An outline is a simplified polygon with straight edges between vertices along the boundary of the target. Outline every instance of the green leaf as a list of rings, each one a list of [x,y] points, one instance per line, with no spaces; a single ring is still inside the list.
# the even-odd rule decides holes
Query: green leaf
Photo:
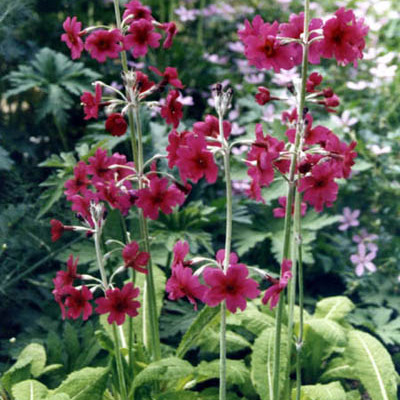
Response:
[[[12,393],[15,399],[16,400],[38,400],[42,399],[47,396],[48,388],[40,382],[35,380],[27,380],[17,384],[12,387]]]
[[[79,341],[78,334],[75,328],[68,322],[66,322],[65,325],[63,337],[66,351],[68,355],[68,359],[71,367],[76,365],[76,360],[79,355],[81,351],[81,347]]]
[[[315,385],[307,385],[301,387],[301,393],[300,400],[345,400],[346,394],[342,386],[339,382],[333,382],[326,385],[319,384]],[[292,400],[296,400],[296,388],[292,392]]]
[[[323,373],[320,378],[321,382],[327,382],[338,379],[357,379],[355,375],[354,369],[350,365],[346,359],[338,357],[331,360]]]
[[[343,321],[343,320],[355,307],[352,301],[348,298],[344,296],[337,296],[333,297],[329,297],[322,300],[317,303],[315,312],[314,316],[317,318],[326,319],[330,319],[339,322]]]
[[[168,389],[182,390],[184,385],[193,378],[194,369],[189,362],[175,357],[169,357],[149,364],[149,365],[135,376],[131,390],[132,394],[142,385],[155,382],[163,382]]]
[[[198,343],[202,351],[213,353],[219,353],[219,343],[220,333],[218,327],[211,327],[204,330],[201,335],[199,339]],[[227,353],[237,352],[238,351],[250,347],[250,343],[242,336],[234,332],[228,330],[226,333]]]
[[[376,339],[367,333],[356,330],[348,332],[348,344],[344,353],[345,358],[353,368],[356,375],[368,392],[372,400],[396,400],[397,385],[396,382],[397,375],[393,363],[389,354],[382,344]]]
[[[10,157],[9,158],[9,153],[2,147],[0,145],[0,170],[6,170],[6,171],[10,170],[12,166],[14,163]]]
[[[264,330],[261,334],[255,341],[252,349],[251,364],[251,379],[256,390],[262,400],[273,400],[273,367],[274,359],[275,337],[275,328],[271,327]],[[285,379],[285,375],[287,364],[287,335],[283,331],[281,337],[279,381],[281,389],[282,390]]]
[[[30,358],[26,359],[19,359],[9,370],[5,372],[3,377],[2,377],[1,381],[6,391],[10,392],[13,385],[19,382],[29,379],[31,376],[30,370],[31,368],[31,359]]]
[[[108,368],[84,368],[70,374],[61,384],[59,387],[54,390],[54,394],[66,394],[73,400],[102,400],[103,394],[106,388],[109,370]]]
[[[170,392],[159,394],[161,395],[156,396],[156,400],[203,400],[203,398],[200,394],[196,392],[186,391],[173,391],[175,392]]]
[[[333,224],[337,222],[341,219],[341,215],[331,216],[327,215],[318,213],[312,210],[308,210],[306,216],[302,220],[302,229],[312,230],[316,231]]]
[[[275,318],[267,314],[260,312],[257,308],[253,308],[248,307],[245,311],[229,315],[227,319],[227,324],[234,326],[239,326],[247,330],[257,336],[263,331],[269,327],[275,326]],[[248,303],[249,306],[253,303]]]
[[[186,353],[194,346],[197,344],[202,332],[209,326],[214,323],[219,317],[219,307],[211,308],[206,305],[193,322],[182,339],[176,351],[177,357],[183,358]]]
[[[354,391],[346,392],[346,400],[362,400],[360,392],[357,390],[352,390]]]
[[[70,400],[70,398],[67,394],[63,393],[58,393],[60,394],[52,394],[45,398],[44,400]]]

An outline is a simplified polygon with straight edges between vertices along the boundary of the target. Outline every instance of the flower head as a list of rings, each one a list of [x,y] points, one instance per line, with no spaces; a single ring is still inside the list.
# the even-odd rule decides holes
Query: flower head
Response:
[[[132,52],[133,57],[137,58],[146,55],[148,51],[148,47],[155,48],[160,46],[159,42],[162,36],[158,33],[154,31],[154,27],[152,23],[146,19],[142,19],[135,21],[130,25],[129,29],[129,33],[124,38],[124,46],[126,50],[133,49]]]
[[[65,230],[64,228],[64,224],[60,221],[55,219],[53,219],[50,221],[51,227],[51,238],[52,242],[54,242],[60,239]]]
[[[80,36],[81,34],[82,23],[77,21],[77,17],[67,17],[63,24],[63,26],[65,33],[61,35],[61,40],[66,43],[68,47],[71,51],[71,58],[76,59],[80,57],[82,52],[84,49],[84,45],[82,40]]]
[[[167,34],[167,36],[163,44],[163,49],[167,49],[171,47],[173,42],[173,38],[175,37],[178,32],[175,22],[166,22],[168,23],[164,23],[161,25],[161,29],[165,31]]]
[[[124,247],[122,254],[126,268],[130,267],[139,272],[146,274],[148,273],[148,269],[142,267],[144,267],[147,265],[150,258],[150,254],[146,252],[142,252],[139,250],[139,246],[136,241],[132,241]]]
[[[127,129],[127,123],[122,114],[118,113],[114,113],[110,115],[109,116],[105,123],[105,129],[113,136],[121,136],[125,134]]]
[[[101,102],[102,94],[102,90],[100,85],[96,83],[95,89],[95,93],[94,97],[90,92],[84,92],[82,96],[80,98],[84,106],[85,120],[87,120],[93,118],[97,119],[98,118],[98,114],[99,106]]]
[[[198,135],[201,135],[205,137],[219,138],[220,135],[218,118],[212,115],[206,115],[205,121],[201,121],[194,123],[193,128],[193,132]],[[225,139],[228,139],[232,129],[231,123],[228,121],[223,121],[223,131]]]
[[[114,58],[118,58],[119,54],[122,50],[120,43],[124,39],[121,33],[118,29],[114,29],[110,31],[102,30],[98,30],[90,34],[87,38],[85,44],[85,49],[90,53],[91,57],[102,63],[106,61],[107,57],[112,59]]]
[[[168,93],[165,105],[161,109],[161,116],[166,120],[167,124],[172,124],[174,129],[177,128],[183,116],[182,107],[183,109],[182,103],[177,100],[179,97],[179,93],[177,90],[173,90]]]
[[[275,218],[283,218],[285,217],[287,202],[287,198],[288,197],[284,196],[283,197],[279,197],[278,201],[280,206],[282,207],[278,208],[274,208],[273,210],[273,214]],[[305,216],[307,208],[307,204],[305,202],[301,202],[301,216]],[[294,212],[294,204],[292,204],[292,209],[291,213],[293,216]]]
[[[64,290],[63,294],[67,296],[65,300],[64,304],[66,308],[66,318],[77,319],[82,314],[84,321],[87,320],[92,313],[92,306],[89,301],[93,298],[93,296],[89,289],[85,286],[82,286],[80,290],[77,289],[71,286],[67,286]]]
[[[132,299],[138,297],[140,291],[139,288],[134,288],[133,283],[129,282],[121,290],[118,288],[106,290],[106,296],[95,300],[97,307],[95,310],[98,314],[105,314],[109,313],[107,320],[110,325],[115,321],[117,325],[121,325],[125,322],[126,315],[133,317],[139,315],[137,310],[140,306],[140,302]]]
[[[350,259],[352,263],[356,265],[355,271],[357,276],[362,276],[367,268],[371,273],[376,271],[376,266],[371,262],[376,256],[376,251],[370,251],[367,255],[367,249],[365,243],[360,243],[357,248],[359,253],[351,255]]]
[[[83,161],[79,161],[77,165],[74,168],[74,178],[67,180],[65,184],[66,191],[64,192],[68,200],[74,195],[80,193],[84,194],[86,191],[88,186],[91,182],[87,175],[88,171],[87,165]]]
[[[169,84],[179,89],[183,89],[183,87],[182,83],[178,78],[178,72],[176,68],[170,67],[166,67],[164,72],[162,72],[155,67],[151,66],[148,68],[155,73],[163,78],[161,85],[162,86]]]
[[[123,6],[127,9],[124,12],[123,17],[124,19],[128,17],[128,16],[132,16],[132,20],[137,20],[144,19],[150,21],[153,19],[150,8],[142,5],[140,1],[136,0],[133,0]]]

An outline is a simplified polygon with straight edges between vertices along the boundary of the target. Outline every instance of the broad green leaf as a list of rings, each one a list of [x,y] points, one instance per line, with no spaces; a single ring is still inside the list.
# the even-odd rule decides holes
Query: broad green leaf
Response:
[[[320,379],[322,383],[328,382],[337,379],[357,379],[354,370],[352,366],[350,366],[347,360],[340,357],[338,357],[331,360],[325,370]]]
[[[197,344],[202,332],[219,318],[219,314],[220,308],[218,307],[211,308],[207,306],[205,306],[193,322],[183,337],[176,351],[177,357],[183,358],[186,353],[194,346]]]
[[[346,344],[346,335],[343,327],[336,322],[328,319],[321,319],[313,318],[305,322],[304,327],[304,348],[303,346],[304,361],[307,366],[305,373],[307,380],[315,380],[318,378],[323,362],[329,358],[335,351],[342,351]]]
[[[72,372],[61,384],[59,387],[54,390],[53,394],[66,394],[73,400],[102,400],[103,394],[106,388],[108,378],[109,370],[108,368],[102,368],[84,368],[80,370]]]
[[[346,392],[346,400],[362,400],[360,392],[357,390],[352,390],[354,391]]]
[[[261,312],[256,308],[252,309],[248,308],[243,312],[236,313],[234,314],[230,314],[227,319],[227,324],[233,326],[239,326],[258,336],[263,331],[269,327],[275,326],[275,319],[271,316]]]
[[[66,351],[68,355],[68,360],[71,368],[76,365],[76,360],[79,355],[81,351],[81,348],[78,336],[77,330],[68,322],[65,323],[63,337]]]
[[[16,400],[38,400],[42,399],[47,396],[48,388],[40,382],[36,380],[27,380],[17,384],[12,387],[12,393],[15,399]]]
[[[193,379],[194,367],[187,361],[174,357],[170,357],[151,363],[135,376],[131,390],[133,396],[135,392],[142,385],[155,382],[161,382],[169,389],[182,390],[184,385],[190,380]]]
[[[333,297],[329,297],[322,300],[317,303],[316,308],[314,315],[317,318],[326,319],[330,319],[339,322],[341,322],[355,307],[352,301],[348,298],[344,296],[335,296]]]
[[[31,368],[31,359],[30,358],[26,359],[18,359],[16,363],[7,371],[4,374],[1,380],[1,382],[5,389],[9,392],[11,391],[11,387],[15,384],[22,381],[29,379],[31,376],[30,370]]]
[[[300,400],[346,400],[346,394],[342,386],[339,382],[333,382],[326,385],[319,384],[315,385],[307,385],[301,387],[301,393]],[[296,400],[296,388],[292,392],[292,400]]]
[[[9,153],[2,147],[0,145],[0,170],[6,170],[6,171],[10,170],[12,166],[14,163],[10,157],[9,158]]]
[[[396,372],[393,363],[389,354],[383,345],[376,339],[372,336],[364,332],[356,330],[353,330],[348,333],[348,344],[343,355],[353,368],[356,375],[368,392],[372,400],[396,400],[397,396]]]
[[[171,392],[163,393],[155,397],[156,400],[203,400],[203,398],[199,393],[190,391],[178,391],[180,392],[173,391],[175,392]]]
[[[202,351],[213,353],[219,353],[219,343],[220,333],[218,327],[211,327],[203,331],[199,339],[198,343]],[[242,336],[232,331],[227,330],[226,334],[227,354],[238,351],[250,347],[250,343]]]
[[[45,400],[70,400],[70,398],[67,394],[63,393],[59,393],[61,394],[51,394],[44,399]]]
[[[250,378],[248,369],[245,364],[242,360],[235,360],[227,359],[226,366],[226,370],[227,384],[230,385],[239,385],[237,386],[248,384],[250,383]],[[196,367],[195,372],[195,378],[197,383],[203,382],[215,378],[219,379],[220,367],[219,359],[209,362],[203,361]]]
[[[302,229],[313,230],[317,231],[325,227],[333,224],[337,222],[342,218],[338,215],[336,216],[329,216],[325,214],[321,214],[316,212],[312,210],[308,210],[306,216],[302,220]]]
[[[235,224],[235,228],[233,232],[234,241],[236,250],[239,256],[241,256],[246,253],[253,248],[256,244],[265,240],[269,236],[269,232],[265,231],[261,231],[257,230],[250,225],[240,224]]]
[[[46,362],[46,355],[45,348],[41,344],[33,343],[23,349],[23,350],[17,359],[31,359],[31,372],[34,377],[39,376],[42,372],[45,366]]]
[[[271,327],[264,330],[261,334],[255,341],[252,349],[251,364],[251,379],[256,390],[262,400],[273,400],[273,369],[274,359],[275,337],[275,328]],[[282,391],[285,375],[287,364],[287,334],[282,331],[281,339],[279,380]]]

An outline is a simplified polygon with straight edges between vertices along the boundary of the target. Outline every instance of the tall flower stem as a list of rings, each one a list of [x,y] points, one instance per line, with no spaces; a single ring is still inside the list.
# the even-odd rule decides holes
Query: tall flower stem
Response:
[[[154,360],[159,360],[161,357],[161,352],[158,325],[153,271],[151,258],[148,265],[148,273],[146,277],[143,300],[144,301],[143,310],[148,310],[151,340],[150,338],[151,345],[147,342],[146,324],[146,320],[143,318],[144,333],[145,331],[144,340],[145,344],[149,349],[151,346],[151,352]],[[138,106],[134,108],[135,114],[131,106],[128,109],[128,116],[130,131],[130,136],[133,158],[137,172],[141,176],[143,172],[143,157],[142,134]],[[150,249],[147,222],[141,210],[139,210],[139,222],[140,234],[147,253]],[[118,0],[114,0],[114,6],[117,28],[121,30],[121,15]],[[128,72],[127,56],[125,51],[121,51],[121,62],[124,73]],[[142,183],[140,179],[138,188],[142,188]],[[135,124],[137,130],[135,132]],[[131,342],[129,347],[132,347]]]
[[[292,222],[292,216],[291,214],[295,191],[295,178],[296,168],[302,133],[304,132],[304,127],[303,112],[305,104],[306,88],[308,61],[308,39],[309,33],[308,29],[310,16],[309,13],[309,0],[305,0],[304,5],[304,21],[303,40],[302,73],[300,90],[298,94],[298,106],[297,110],[298,118],[296,126],[296,132],[293,155],[292,153],[288,182],[288,189],[284,228],[283,259],[288,259],[290,255],[290,246]],[[273,400],[280,400],[279,376],[280,368],[280,352],[281,340],[282,318],[284,303],[284,299],[282,295],[278,305],[276,320],[276,325],[273,372]],[[288,360],[288,368],[290,368],[290,360]],[[287,385],[289,382],[285,382]]]
[[[223,269],[226,274],[227,268],[228,270],[231,249],[232,233],[232,187],[230,169],[230,149],[224,136],[223,125],[223,114],[219,112],[218,115],[219,123],[220,139],[222,143],[226,188],[226,226],[225,249],[225,255]],[[221,314],[220,337],[220,377],[219,396],[219,400],[226,400],[226,303],[225,300],[221,303]]]
[[[124,374],[121,355],[119,340],[117,331],[117,327],[115,322],[113,322],[112,327],[113,331],[113,335],[115,347],[116,362],[117,368],[118,377],[120,389],[121,400],[128,400],[126,387]]]

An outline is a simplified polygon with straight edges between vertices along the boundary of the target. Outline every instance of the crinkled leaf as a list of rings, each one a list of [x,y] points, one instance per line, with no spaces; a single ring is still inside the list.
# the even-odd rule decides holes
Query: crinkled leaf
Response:
[[[314,385],[307,385],[301,387],[301,393],[300,400],[345,400],[346,394],[340,382],[334,382],[324,385],[320,384]],[[292,400],[296,400],[296,389],[293,389],[292,394]]]
[[[336,296],[332,297],[329,297],[322,300],[317,303],[315,313],[315,318],[326,319],[330,319],[339,322],[341,322],[355,307],[352,301],[348,298],[344,296]]]
[[[27,380],[17,384],[12,387],[12,393],[15,399],[16,400],[40,400],[46,397],[48,393],[48,388],[40,382],[36,380]]]

